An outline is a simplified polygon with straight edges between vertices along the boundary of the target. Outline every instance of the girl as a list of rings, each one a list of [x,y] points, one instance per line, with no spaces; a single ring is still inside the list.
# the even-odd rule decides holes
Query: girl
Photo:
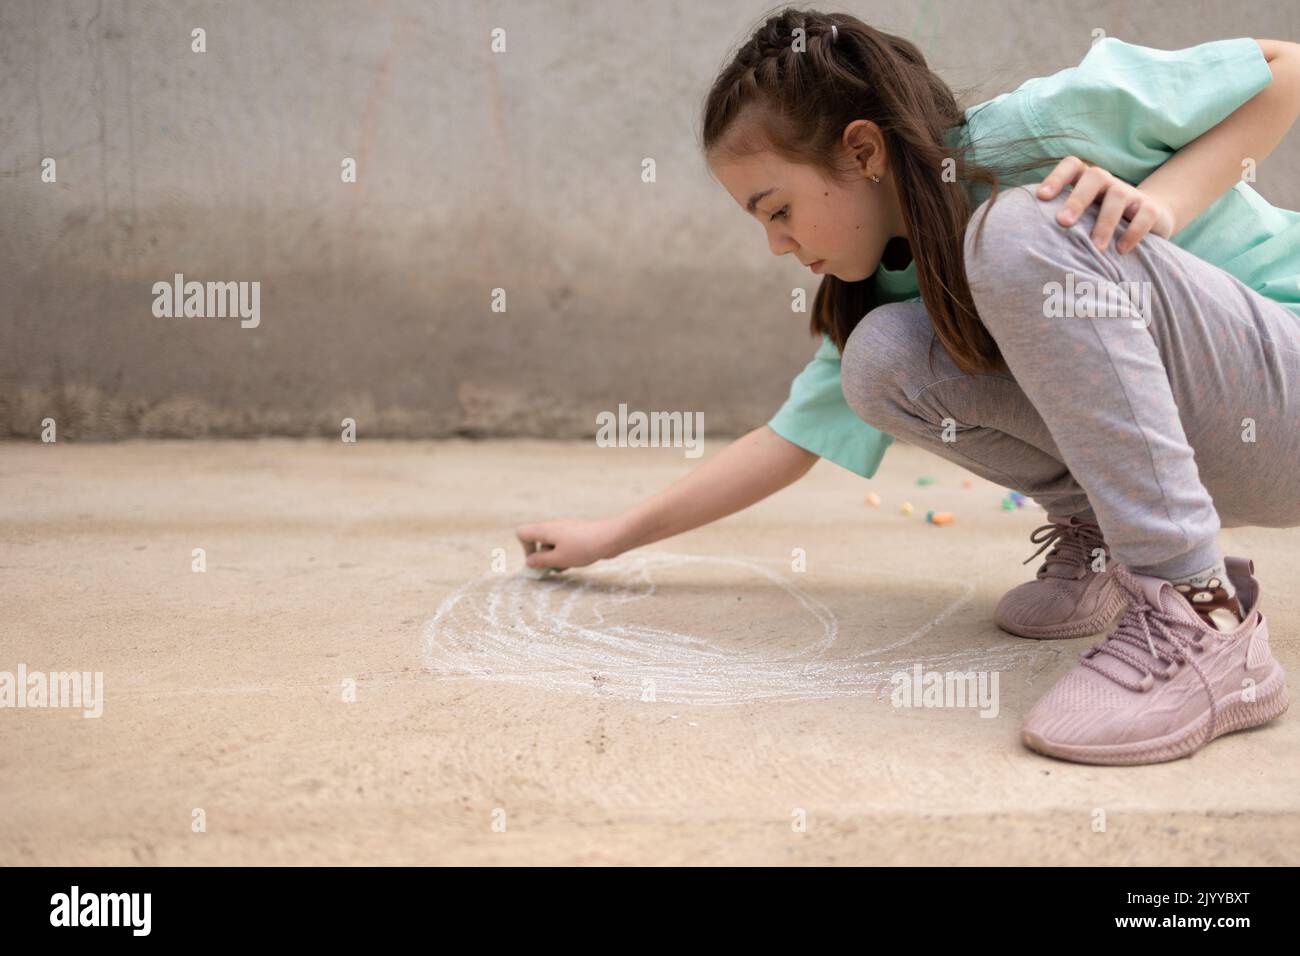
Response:
[[[1222,525],[1300,526],[1300,215],[1267,204],[1241,177],[1273,149],[1300,111],[1300,45],[1241,37],[1168,52],[1101,38],[1079,64],[962,112],[914,45],[847,16],[786,8],[764,22],[717,78],[704,106],[703,145],[710,170],[742,209],[759,219],[774,255],[792,255],[822,278],[810,325],[822,344],[774,417],[662,492],[621,515],[599,521],[554,521],[517,527],[531,568],[580,566],[688,530],[746,507],[801,477],[820,456],[870,478],[895,435],[1036,499],[1050,519],[1030,539],[1048,551],[1034,579],[1004,595],[994,614],[1000,627],[1027,638],[1069,638],[1111,631],[1025,715],[1021,740],[1039,753],[1095,764],[1144,764],[1188,755],[1223,733],[1267,722],[1288,708],[1285,674],[1271,652],[1252,561],[1222,555],[1215,536]]]

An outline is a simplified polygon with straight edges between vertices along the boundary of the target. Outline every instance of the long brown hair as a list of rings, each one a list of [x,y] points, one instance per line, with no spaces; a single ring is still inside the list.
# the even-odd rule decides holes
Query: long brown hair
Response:
[[[863,118],[879,125],[897,187],[920,293],[939,341],[957,367],[970,375],[1000,366],[999,347],[979,319],[969,288],[964,259],[964,235],[973,212],[962,183],[984,183],[995,202],[1003,175],[1044,166],[1062,158],[1039,156],[1016,165],[979,166],[967,157],[976,144],[963,135],[951,149],[944,137],[951,128],[966,126],[966,117],[946,83],[929,69],[919,49],[908,40],[876,30],[851,15],[785,7],[770,16],[746,40],[714,81],[704,104],[700,142],[706,154],[716,148],[736,156],[769,149],[787,161],[815,166],[843,182],[847,171],[835,164],[846,125]],[[840,351],[861,318],[877,304],[874,275],[852,283],[827,274],[822,279],[814,300],[810,328],[813,336],[828,335]],[[794,50],[795,30],[803,29],[804,50]],[[1035,139],[1022,139],[1000,144],[998,151]],[[979,242],[983,220],[974,239]]]

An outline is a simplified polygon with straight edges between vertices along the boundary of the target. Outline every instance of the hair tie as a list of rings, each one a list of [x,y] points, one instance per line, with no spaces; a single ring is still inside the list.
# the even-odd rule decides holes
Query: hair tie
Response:
[[[836,24],[832,24],[832,44],[836,43],[838,36],[838,28]]]

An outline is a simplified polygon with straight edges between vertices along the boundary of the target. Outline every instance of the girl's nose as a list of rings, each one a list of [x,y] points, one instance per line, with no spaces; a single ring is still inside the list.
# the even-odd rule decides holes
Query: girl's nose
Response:
[[[777,256],[781,256],[794,251],[798,248],[798,244],[786,236],[769,236],[769,247],[773,254]]]

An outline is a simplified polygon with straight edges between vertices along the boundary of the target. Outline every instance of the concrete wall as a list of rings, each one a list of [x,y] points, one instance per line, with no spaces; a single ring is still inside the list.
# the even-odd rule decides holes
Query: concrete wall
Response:
[[[735,434],[767,420],[816,346],[788,306],[791,287],[815,288],[797,262],[774,262],[761,231],[708,176],[696,142],[699,107],[717,68],[768,6],[744,2],[420,2],[4,0],[0,6],[0,435],[35,437],[45,416],[57,418],[60,438],[337,433],[342,417],[355,417],[364,436],[591,435],[599,410],[703,410],[709,435]],[[1234,35],[1300,39],[1300,6],[1290,0],[1256,3],[1104,3],[1084,12],[1076,3],[853,3],[837,5],[888,31],[910,36],[968,105],[1079,61],[1097,27],[1130,42],[1170,49]],[[235,320],[155,318],[152,286],[180,272],[189,280],[260,281],[260,326],[246,330]],[[1273,203],[1300,209],[1297,138],[1293,133],[1260,168],[1257,189]],[[507,29],[508,53],[489,52],[492,28]],[[358,160],[358,183],[339,181],[344,157]],[[490,311],[492,288],[508,290],[508,313]],[[656,159],[658,182],[640,182],[642,157]],[[42,158],[57,160],[57,183],[41,182]],[[207,53],[191,52],[191,30],[205,28]]]

